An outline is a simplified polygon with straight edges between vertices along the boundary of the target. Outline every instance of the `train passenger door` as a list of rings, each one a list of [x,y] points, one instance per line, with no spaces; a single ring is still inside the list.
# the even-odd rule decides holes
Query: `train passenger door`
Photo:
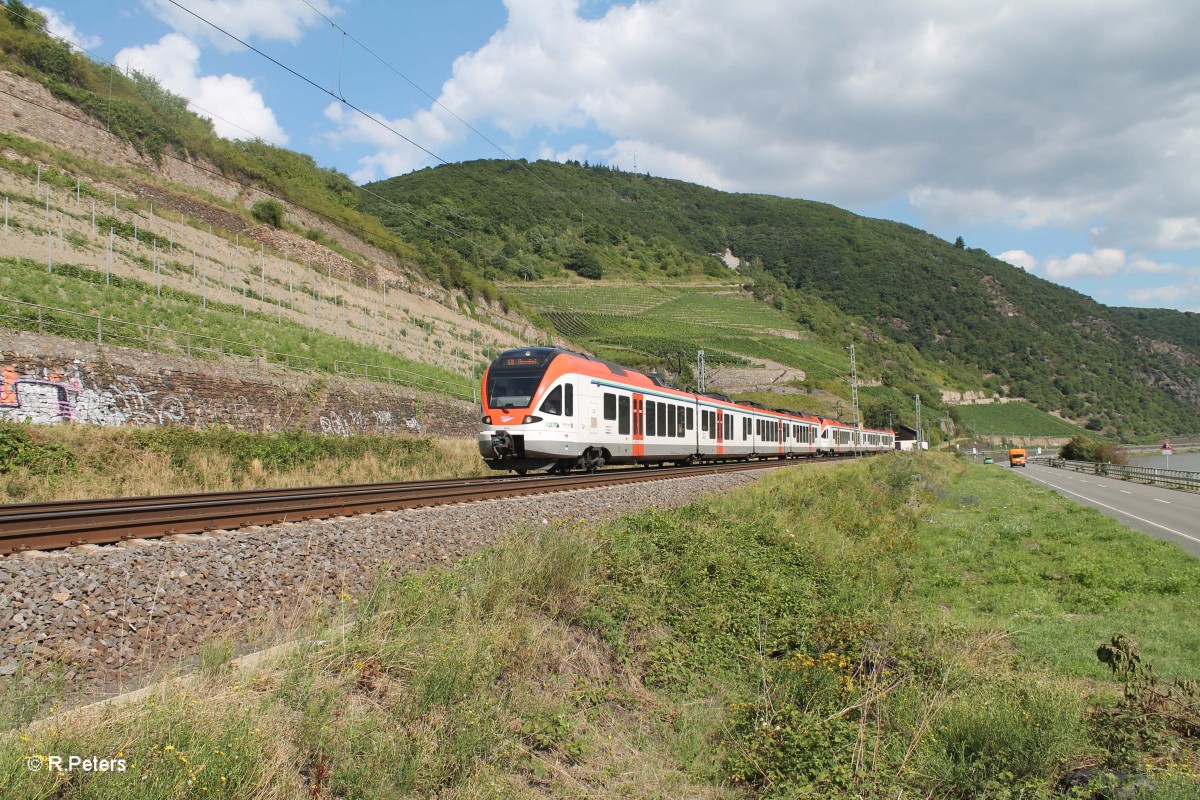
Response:
[[[723,409],[718,408],[715,413],[716,415],[716,452],[719,456],[724,454],[724,418],[723,420],[724,413]]]
[[[632,455],[635,457],[642,457],[645,455],[644,444],[644,400],[642,394],[634,393],[632,401],[633,405],[632,435],[633,441]]]

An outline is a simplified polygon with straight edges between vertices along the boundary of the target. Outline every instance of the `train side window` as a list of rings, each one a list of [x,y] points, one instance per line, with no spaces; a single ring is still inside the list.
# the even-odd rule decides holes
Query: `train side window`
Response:
[[[683,437],[686,435],[685,422],[685,410],[683,406],[678,407],[677,422],[677,437]]]
[[[574,414],[573,401],[573,384],[565,384],[564,409],[564,415],[571,418]]]
[[[627,436],[630,432],[630,398],[625,396],[618,397],[618,434]]]
[[[667,410],[667,423],[666,427],[667,435],[674,437],[676,428],[676,421],[677,407],[673,404],[669,404]]]
[[[653,401],[645,401],[645,434],[647,437],[656,436],[657,432],[655,410],[657,404]]]
[[[612,393],[605,393],[603,396],[603,418],[606,420],[616,420],[617,416],[617,410],[616,395]]]
[[[552,415],[560,415],[562,411],[562,386],[556,386],[546,397],[541,405],[539,410],[544,413]]]
[[[714,439],[717,438],[716,433],[717,416],[715,412],[709,412],[709,437]]]
[[[725,417],[725,430],[724,434],[726,440],[733,440],[734,424],[734,418],[732,414]]]
[[[694,410],[691,406],[686,409],[686,430],[694,430]]]
[[[667,425],[667,411],[666,404],[660,402],[657,407],[657,419],[659,434],[661,436],[665,436],[669,435],[669,429]]]

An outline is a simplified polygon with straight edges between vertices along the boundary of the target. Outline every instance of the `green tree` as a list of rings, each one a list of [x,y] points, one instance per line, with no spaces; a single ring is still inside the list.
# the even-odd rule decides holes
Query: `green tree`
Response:
[[[596,255],[588,248],[584,246],[575,246],[569,251],[567,260],[564,264],[565,268],[575,272],[581,277],[598,281],[602,276],[602,267]]]

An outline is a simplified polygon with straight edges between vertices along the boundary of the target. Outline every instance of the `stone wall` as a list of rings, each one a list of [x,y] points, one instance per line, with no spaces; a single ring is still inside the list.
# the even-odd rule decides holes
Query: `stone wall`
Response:
[[[476,405],[402,387],[329,375],[149,353],[33,334],[0,331],[0,420],[115,425],[167,425],[198,427],[221,425],[254,432],[305,430],[336,435],[379,434],[468,437],[477,432],[478,410]]]

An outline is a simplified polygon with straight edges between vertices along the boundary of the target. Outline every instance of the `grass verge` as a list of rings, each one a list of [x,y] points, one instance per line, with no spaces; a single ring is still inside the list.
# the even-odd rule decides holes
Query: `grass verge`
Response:
[[[957,616],[956,604],[1009,573],[1004,553],[1028,547],[1006,536],[1014,505],[1029,489],[1010,475],[927,455],[880,458],[834,468],[785,470],[725,497],[703,499],[681,511],[641,511],[596,530],[581,520],[529,533],[426,577],[381,575],[373,591],[331,610],[324,631],[275,665],[245,674],[220,670],[165,688],[153,699],[59,726],[16,729],[0,738],[0,795],[7,797],[436,797],[441,798],[690,797],[701,798],[884,797],[995,798],[1085,796],[1104,783],[1136,797],[1196,797],[1200,701],[1194,684],[1155,675],[1148,661],[1186,664],[1185,646],[1200,625],[1195,584],[1176,593],[1171,616],[1179,635],[1158,640],[1136,631],[1144,650],[1114,633],[1130,619],[1115,605],[1092,609],[1102,639],[1080,643],[1086,653],[1105,643],[1106,668],[1079,670],[1042,652],[1040,629],[1054,619],[1022,619],[980,606]],[[1169,569],[1190,569],[1195,560],[1122,529],[1089,538],[1102,518],[1047,495],[1037,507],[1059,515],[1056,530],[1082,552],[1119,540],[1132,560],[1151,552]],[[976,553],[971,584],[949,587],[939,554],[950,538],[992,543]],[[71,754],[126,759],[124,773],[58,773],[28,766]],[[1153,580],[1125,582],[1130,605],[1159,597]],[[1065,574],[1060,580],[1084,587],[1088,578]],[[922,596],[934,584],[950,597]]]
[[[337,437],[298,431],[269,434],[242,432],[222,428],[120,427],[0,423],[0,502],[7,503],[128,496],[412,480],[430,477],[461,477],[487,473],[472,440],[438,440],[381,436]]]

